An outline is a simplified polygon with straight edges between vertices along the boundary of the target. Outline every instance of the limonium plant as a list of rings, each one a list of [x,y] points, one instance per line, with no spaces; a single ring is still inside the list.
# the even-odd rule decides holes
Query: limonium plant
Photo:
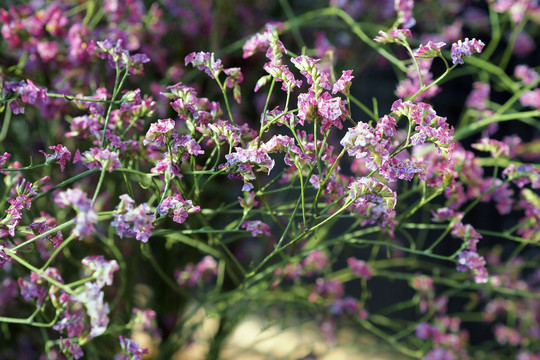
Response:
[[[218,326],[202,357],[220,359],[230,334],[245,317],[256,315],[268,324],[290,327],[313,320],[330,347],[343,326],[374,335],[408,359],[540,359],[540,270],[537,263],[540,234],[540,87],[537,38],[540,28],[540,6],[534,1],[316,1],[312,2],[190,1],[47,0],[5,3],[0,10],[0,117],[0,324],[0,358],[171,359],[195,343],[198,313],[217,319]]]

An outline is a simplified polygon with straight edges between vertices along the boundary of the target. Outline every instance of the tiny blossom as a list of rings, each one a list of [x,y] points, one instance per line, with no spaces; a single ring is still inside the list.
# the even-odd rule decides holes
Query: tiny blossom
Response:
[[[417,337],[423,340],[427,340],[432,337],[434,330],[436,330],[431,324],[427,323],[423,322],[425,323],[421,323],[416,326],[415,333]]]
[[[488,273],[485,267],[485,259],[474,251],[466,250],[459,253],[458,257],[458,261],[457,270],[462,272],[469,270],[474,279],[476,283],[486,283],[488,280]]]
[[[327,254],[320,250],[311,250],[301,264],[302,269],[308,277],[314,273],[321,272],[326,269],[327,269],[329,265],[328,260]]]
[[[120,203],[116,206],[116,211],[113,215],[114,219],[111,223],[111,226],[115,227],[120,238],[127,237],[134,237],[138,240],[146,243],[151,235],[151,231],[154,227],[153,222],[155,218],[147,204],[141,204],[134,208],[134,201],[126,194],[120,195]]]
[[[336,94],[337,92],[341,92],[346,95],[348,96],[350,92],[349,90],[352,84],[352,79],[355,77],[352,74],[353,70],[343,70],[342,73],[341,77],[333,84],[332,89],[332,94]]]
[[[40,212],[41,218],[35,219],[26,229],[32,231],[36,235],[40,235],[56,227],[57,225],[56,219],[52,217],[48,214],[42,211]],[[60,246],[63,241],[63,234],[59,229],[57,232],[42,237],[42,241],[52,241],[53,248],[56,249]]]
[[[166,119],[159,119],[158,121],[151,124],[149,129],[147,132],[143,141],[143,145],[147,145],[151,143],[155,143],[159,146],[165,146],[167,143],[167,139],[171,137],[175,126],[175,122],[170,118]]]
[[[63,172],[65,168],[66,162],[71,159],[71,152],[64,146],[60,144],[54,146],[49,146],[49,148],[55,152],[52,154],[45,153],[45,152],[40,150],[41,153],[45,155],[47,163],[54,162],[58,163],[60,166],[61,172]]]
[[[330,90],[331,86],[329,80],[329,74],[320,67],[318,63],[321,59],[314,59],[305,55],[303,55],[295,58],[291,58],[291,62],[299,69],[302,74],[307,79],[307,83],[311,86],[310,90],[317,94],[321,93],[323,89]]]
[[[403,29],[393,28],[387,33],[383,31],[379,31],[379,36],[374,37],[374,41],[382,44],[397,43],[401,43],[405,42],[407,38],[411,38],[413,33],[408,29]]]
[[[247,40],[243,47],[243,58],[249,57],[259,50],[262,49],[267,49],[267,55],[273,63],[277,64],[278,63],[282,53],[286,53],[284,46],[278,38],[279,33],[283,30],[283,25],[280,23],[267,23],[265,26],[265,31],[261,33],[256,34]]]
[[[361,260],[359,260],[353,257],[349,257],[346,262],[356,276],[357,275],[367,280],[369,280],[372,276],[372,270],[370,266],[365,261]]]
[[[253,237],[257,237],[263,235],[269,236],[271,235],[270,228],[268,225],[259,220],[247,220],[242,223],[241,228],[246,230],[250,232]]]
[[[122,69],[128,66],[130,74],[143,74],[143,64],[149,62],[150,60],[146,54],[140,54],[130,55],[130,52],[124,48],[122,38],[116,41],[108,38],[104,40],[96,42],[98,52],[101,58],[106,58],[110,67]]]
[[[418,102],[426,98],[432,97],[438,94],[442,89],[437,85],[432,85],[433,81],[433,75],[430,70],[433,62],[433,58],[420,58],[417,60],[418,68],[413,64],[407,67],[407,78],[400,81],[396,89],[396,95],[400,98],[406,98],[415,96],[413,101]],[[423,87],[430,85],[432,86],[426,89]],[[422,78],[422,83],[420,80],[419,71]],[[425,90],[419,92],[420,88]]]
[[[293,73],[289,69],[287,65],[281,64],[274,64],[269,62],[264,65],[264,70],[270,74],[277,82],[282,82],[282,90],[287,92],[291,92],[294,87],[299,87],[303,84],[301,80],[296,80]],[[255,92],[257,92],[261,86],[262,86],[266,83],[258,82],[255,88]]]
[[[70,189],[58,193],[54,198],[55,203],[62,207],[72,206],[77,211],[77,216],[74,220],[75,226],[72,231],[74,235],[80,238],[88,236],[94,231],[94,224],[97,223],[98,218],[97,214],[93,208],[91,201],[83,191],[79,189]]]
[[[81,260],[82,264],[92,270],[92,276],[95,280],[97,285],[101,288],[107,285],[112,285],[114,272],[118,270],[119,266],[116,260],[111,260],[109,261],[105,260],[103,256],[99,255],[97,256],[88,256]]]
[[[218,264],[214,258],[210,256],[206,256],[196,265],[192,264],[188,264],[183,270],[177,272],[175,277],[177,282],[182,287],[187,285],[192,287],[197,285],[201,285],[204,283],[208,283],[213,278],[218,275]]]
[[[486,110],[488,101],[489,101],[490,87],[488,83],[480,82],[474,82],[473,85],[473,90],[469,95],[466,101],[467,106],[479,111]]]
[[[140,346],[137,342],[133,340],[128,338],[124,338],[123,336],[119,336],[120,345],[123,352],[125,356],[121,357],[115,357],[115,360],[143,360],[143,355],[148,354],[148,349]]]
[[[394,208],[397,202],[397,194],[386,185],[377,179],[365,177],[361,177],[349,185],[350,192],[349,197],[356,202],[368,199],[375,200],[371,195],[380,198],[385,204],[387,208],[392,209]]]
[[[4,249],[6,248],[4,246],[0,244],[0,266],[2,266],[8,262],[11,258],[8,254],[7,255]]]
[[[452,230],[451,234],[463,240],[466,245],[468,250],[473,252],[477,252],[477,242],[483,237],[476,231],[472,225],[468,224],[463,224],[460,220],[452,226]]]
[[[91,326],[90,335],[94,337],[103,334],[105,331],[109,322],[108,314],[110,310],[108,304],[104,300],[104,294],[97,282],[87,282],[75,296],[75,299],[83,304],[90,319]]]
[[[442,56],[441,51],[441,49],[447,44],[444,42],[432,42],[431,40],[425,45],[421,44],[418,49],[416,49],[413,53],[415,57],[420,58],[427,58],[440,57]]]
[[[424,360],[457,360],[457,357],[448,349],[438,347],[436,348],[431,350],[421,359]]]
[[[254,186],[249,182],[255,179],[255,175],[253,171],[254,166],[256,166],[258,171],[265,172],[269,174],[275,163],[264,150],[255,148],[257,141],[255,140],[249,144],[247,149],[240,147],[235,147],[235,152],[225,155],[227,163],[221,166],[232,173],[230,175],[238,174],[244,181],[244,185],[241,191],[250,191]]]
[[[521,344],[522,340],[522,336],[519,331],[513,328],[499,324],[498,323],[495,327],[494,331],[497,342],[502,345],[509,344],[513,346],[517,346]]]
[[[452,44],[451,53],[452,60],[453,64],[464,64],[462,57],[467,56],[468,57],[472,55],[472,51],[474,50],[478,53],[481,53],[485,45],[481,40],[473,39],[469,40],[467,37],[464,41],[458,40],[458,42]]]
[[[0,172],[1,174],[5,174],[7,173],[1,170],[4,166],[9,160],[11,158],[11,154],[4,152],[4,154],[0,156]]]
[[[110,173],[115,169],[120,168],[121,164],[118,158],[119,155],[117,151],[113,151],[112,152],[108,145],[107,147],[103,149],[98,147],[93,147],[81,154],[77,149],[73,161],[75,163],[82,162],[87,168],[92,169],[96,168],[100,169],[107,169]]]
[[[76,343],[67,338],[65,339],[61,338],[60,341],[59,346],[60,344],[60,350],[66,355],[74,357],[72,358],[78,359],[84,356],[84,354],[81,347]]]
[[[536,81],[539,75],[538,74],[534,69],[526,65],[517,65],[514,70],[514,76],[519,79],[523,81],[523,84],[528,85]]]
[[[247,192],[245,193],[244,194],[244,198],[238,196],[238,200],[240,205],[243,209],[251,209],[258,206],[259,202],[255,199],[255,192]]]
[[[202,52],[192,52],[185,57],[185,65],[191,64],[196,67],[200,70],[204,70],[207,75],[213,79],[218,76],[223,69],[222,63],[220,59],[214,60],[214,53]]]
[[[413,27],[416,23],[415,19],[412,15],[414,4],[414,0],[394,0],[394,8],[398,14],[398,21],[402,24],[404,28],[409,28]]]
[[[540,188],[540,171],[532,165],[529,164],[525,165],[521,165],[516,168],[515,164],[511,164],[503,171],[503,175],[509,179],[520,188],[522,188],[529,183],[533,184],[530,186],[534,189]]]
[[[188,215],[200,211],[200,206],[193,206],[192,200],[184,200],[180,193],[166,198],[159,204],[157,208],[157,212],[162,216],[168,215],[172,215],[173,220],[178,223],[183,223],[187,219]]]
[[[528,91],[524,93],[520,96],[520,103],[524,106],[529,106],[533,107],[537,109],[540,109],[540,89],[536,88],[536,89]]]
[[[317,101],[317,114],[322,117],[320,132],[323,133],[327,130],[332,126],[334,126],[341,130],[342,126],[341,120],[343,120],[347,114],[346,102],[342,100],[339,96],[334,98],[327,92],[323,92]]]
[[[32,200],[37,194],[36,189],[34,189],[34,185],[30,183],[23,178],[20,179],[15,187],[15,192],[16,198],[7,200],[10,205],[5,211],[8,215],[0,221],[0,226],[7,226],[7,233],[12,236],[15,236],[15,229],[20,223],[22,219],[24,209],[30,210],[31,206]],[[4,230],[0,229],[0,234],[3,234]]]
[[[317,278],[314,287],[313,292],[309,296],[308,300],[311,302],[315,302],[319,296],[325,299],[329,298],[332,299],[338,299],[342,297],[344,293],[344,285],[340,280],[336,279],[329,279]]]

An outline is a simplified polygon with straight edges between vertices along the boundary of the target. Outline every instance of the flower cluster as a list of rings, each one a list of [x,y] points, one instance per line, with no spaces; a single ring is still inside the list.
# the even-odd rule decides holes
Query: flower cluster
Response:
[[[120,195],[120,203],[116,206],[116,211],[113,215],[114,219],[111,223],[111,226],[115,227],[118,235],[120,238],[127,237],[134,237],[138,240],[146,243],[151,235],[151,231],[154,227],[153,222],[155,218],[147,204],[141,204],[134,208],[135,201],[126,194]]]

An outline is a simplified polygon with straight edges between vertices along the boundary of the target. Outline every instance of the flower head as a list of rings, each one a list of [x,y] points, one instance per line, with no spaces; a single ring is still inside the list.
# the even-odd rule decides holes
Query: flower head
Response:
[[[71,159],[71,154],[69,150],[64,146],[60,144],[54,146],[49,146],[49,148],[55,152],[53,154],[49,154],[44,152],[40,150],[40,152],[44,154],[46,158],[46,163],[55,162],[60,165],[61,172],[63,172],[65,168],[66,162]]]
[[[458,40],[458,42],[452,44],[451,53],[452,60],[453,64],[464,64],[462,59],[465,55],[468,57],[472,55],[473,50],[477,52],[477,53],[481,53],[485,45],[481,40],[473,39],[469,40],[467,37],[464,41]]]

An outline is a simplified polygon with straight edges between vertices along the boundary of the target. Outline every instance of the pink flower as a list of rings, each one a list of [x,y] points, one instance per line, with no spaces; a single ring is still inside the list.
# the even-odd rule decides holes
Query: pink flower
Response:
[[[253,237],[257,237],[262,235],[271,236],[270,227],[266,224],[259,220],[247,220],[242,223],[241,228],[246,230],[250,232]]]
[[[523,84],[528,85],[534,82],[538,77],[538,73],[532,68],[526,65],[517,65],[514,70],[514,76],[519,79],[523,80]]]
[[[41,153],[45,155],[47,163],[54,162],[58,163],[60,166],[61,172],[63,172],[65,168],[66,162],[71,159],[71,154],[69,150],[64,146],[60,144],[54,146],[49,146],[49,148],[55,152],[52,154],[48,154],[40,150]]]
[[[107,285],[112,285],[114,272],[119,270],[119,266],[116,260],[106,261],[102,255],[96,256],[89,256],[82,259],[81,263],[92,271],[92,276],[95,280],[97,285],[101,288]]]
[[[347,260],[348,265],[351,269],[355,275],[357,275],[367,280],[369,280],[372,276],[372,270],[370,266],[365,261],[361,260],[359,260],[353,257],[349,257]]]
[[[488,83],[480,82],[474,82],[473,85],[473,91],[469,95],[466,101],[467,106],[479,111],[486,110],[488,101],[489,101],[490,87]]]
[[[200,206],[193,206],[192,201],[190,200],[184,200],[180,193],[179,193],[174,196],[167,197],[159,204],[157,208],[157,212],[162,216],[168,215],[172,215],[173,220],[178,223],[182,223],[185,222],[189,214],[192,214],[200,211]]]
[[[404,28],[409,28],[413,27],[416,23],[416,21],[412,15],[414,4],[414,0],[394,0],[394,8],[398,14],[398,21],[402,24]]]
[[[74,235],[80,238],[88,236],[94,231],[94,226],[97,222],[98,218],[97,214],[92,207],[91,201],[83,191],[79,189],[67,189],[66,191],[60,192],[56,195],[54,200],[56,204],[63,208],[71,205],[77,213],[77,217],[74,219],[75,225],[72,231]]]
[[[214,53],[202,52],[192,52],[185,57],[185,65],[191,64],[192,66],[196,67],[200,70],[204,70],[207,75],[213,79],[218,76],[223,69],[222,63],[220,59],[215,60]]]
[[[488,280],[488,273],[485,267],[485,259],[474,251],[466,250],[459,253],[458,257],[458,261],[457,270],[462,272],[465,271],[469,271],[473,277],[476,283],[486,283]]]
[[[120,238],[126,237],[134,237],[138,240],[146,243],[151,235],[151,231],[154,227],[153,222],[155,218],[147,204],[141,204],[134,208],[134,201],[126,194],[120,196],[120,203],[116,206],[116,211],[113,215],[114,219],[110,226],[115,227]]]
[[[80,162],[84,164],[87,168],[92,169],[97,168],[101,170],[105,168],[110,172],[117,168],[121,168],[121,164],[118,158],[118,151],[111,151],[108,145],[105,149],[94,147],[88,150],[81,154],[77,149],[73,161],[75,163]]]
[[[350,87],[352,84],[352,79],[355,77],[352,74],[353,70],[344,70],[346,71],[342,71],[342,74],[340,78],[333,84],[332,89],[332,94],[336,94],[337,92],[341,92],[346,95],[349,95],[350,91],[349,92]]]
[[[119,336],[120,345],[125,357],[119,359],[126,360],[143,360],[143,355],[148,354],[148,349],[140,346],[137,342],[133,340],[128,338],[124,338],[123,336]]]
[[[435,43],[430,40],[426,45],[421,44],[418,49],[414,51],[414,56],[418,58],[427,58],[440,57],[442,56],[441,51],[441,49],[447,44],[444,42],[435,42]]]
[[[387,33],[383,31],[379,31],[379,36],[374,37],[374,41],[382,44],[397,43],[401,43],[405,42],[407,38],[411,38],[413,33],[408,29],[403,29],[393,28]]]
[[[151,143],[155,143],[159,146],[165,146],[167,142],[167,139],[170,139],[174,130],[175,126],[175,122],[170,118],[166,119],[159,119],[158,121],[151,124],[149,129],[147,132],[143,141],[143,145],[147,145]]]

